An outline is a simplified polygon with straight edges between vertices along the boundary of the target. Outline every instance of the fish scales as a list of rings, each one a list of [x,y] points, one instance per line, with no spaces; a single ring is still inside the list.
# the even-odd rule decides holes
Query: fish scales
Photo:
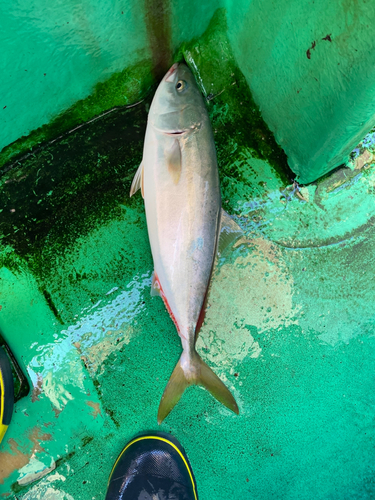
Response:
[[[195,339],[195,329],[209,282],[215,251],[221,205],[219,185],[217,170],[211,167],[212,159],[205,155],[195,155],[201,142],[201,150],[207,140],[202,133],[181,138],[181,176],[176,186],[166,167],[167,162],[166,155],[174,138],[151,130],[150,135],[155,135],[150,142],[152,146],[145,153],[145,183],[144,187],[146,214],[155,271],[178,324],[181,337]],[[215,148],[210,148],[213,157],[215,159]],[[164,144],[164,151],[155,144]],[[158,194],[149,196],[153,192]]]

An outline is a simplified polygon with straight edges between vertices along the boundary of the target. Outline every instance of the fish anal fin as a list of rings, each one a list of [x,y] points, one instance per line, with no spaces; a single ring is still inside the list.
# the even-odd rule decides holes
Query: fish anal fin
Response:
[[[176,318],[169,304],[164,292],[160,281],[157,275],[156,271],[154,271],[152,279],[151,295],[158,295],[163,299],[164,305],[165,305],[170,316],[175,325],[178,332],[179,334],[180,332],[180,328]],[[158,293],[154,293],[153,289],[156,288]]]
[[[238,414],[239,410],[236,402],[233,396],[225,385],[206,363],[201,359],[196,351],[190,358],[184,351],[172,374],[161,399],[158,412],[158,423],[160,424],[166,417],[178,402],[186,388],[190,385],[199,385],[205,388],[220,402],[235,413]]]
[[[143,160],[137,170],[132,182],[130,192],[130,197],[132,197],[140,188],[141,190],[143,198],[144,196],[144,189],[143,184],[144,186],[143,179],[143,169],[144,171],[143,164]]]
[[[151,296],[157,296],[162,297],[162,295],[160,285],[155,272],[154,270],[152,277],[151,292]]]
[[[221,224],[219,240],[218,249],[218,253],[221,254],[229,246],[233,245],[240,237],[245,236],[242,230],[239,226],[233,219],[226,211],[222,209],[221,212]]]
[[[173,143],[171,147],[167,153],[167,161],[168,171],[172,178],[174,183],[178,184],[181,174],[182,167],[181,162],[181,153],[180,144],[178,139],[174,139]]]

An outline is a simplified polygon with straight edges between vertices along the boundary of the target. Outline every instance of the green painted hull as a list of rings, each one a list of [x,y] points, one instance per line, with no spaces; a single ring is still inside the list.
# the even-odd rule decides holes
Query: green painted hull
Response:
[[[0,495],[25,500],[104,499],[109,471],[125,443],[138,432],[155,428],[158,402],[180,354],[180,341],[161,299],[150,296],[152,265],[142,199],[128,197],[131,181],[141,159],[148,107],[158,78],[172,60],[184,58],[194,72],[204,94],[215,134],[224,209],[233,215],[246,234],[246,241],[221,256],[214,274],[206,319],[197,344],[198,352],[234,393],[241,415],[232,415],[201,388],[191,387],[160,428],[178,437],[189,455],[201,499],[279,498],[284,499],[371,498],[375,495],[374,474],[374,291],[373,269],[375,209],[373,199],[375,180],[373,134],[361,143],[345,166],[321,178],[343,161],[373,124],[371,105],[365,106],[359,86],[371,102],[370,69],[361,79],[344,69],[346,85],[335,74],[317,89],[312,67],[324,75],[323,61],[337,61],[326,51],[344,51],[341,61],[364,61],[363,52],[372,39],[360,36],[365,10],[370,18],[372,5],[358,7],[358,17],[352,6],[337,1],[327,12],[331,25],[318,18],[319,6],[284,1],[275,12],[255,1],[245,8],[245,2],[228,5],[175,4],[170,12],[164,3],[116,5],[117,18],[109,7],[94,13],[82,6],[79,12],[69,4],[50,12],[48,25],[29,25],[30,34],[60,56],[40,58],[41,47],[25,59],[30,63],[24,76],[3,80],[7,118],[1,156],[0,203],[0,330],[30,381],[31,393],[19,401],[0,450]],[[27,79],[30,71],[51,63],[34,89]],[[18,26],[14,12],[7,12],[14,30],[26,29],[29,12]],[[356,27],[348,34],[346,48],[335,48],[348,25]],[[197,23],[187,24],[200,7],[202,12]],[[23,115],[20,94],[31,105]],[[302,187],[292,181],[296,175],[304,182],[316,181]],[[13,40],[13,59],[22,42]],[[60,40],[74,40],[58,52]],[[156,41],[164,40],[164,50],[155,50]],[[44,106],[38,107],[32,93],[41,97]],[[372,51],[362,69],[371,67]],[[152,8],[162,17],[150,19]],[[293,31],[289,28],[290,18],[297,23]],[[68,67],[61,63],[69,55]]]

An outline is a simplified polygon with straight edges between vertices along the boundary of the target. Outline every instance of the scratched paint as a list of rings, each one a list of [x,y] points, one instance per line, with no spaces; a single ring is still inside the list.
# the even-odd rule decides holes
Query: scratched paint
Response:
[[[21,486],[23,486],[37,481],[45,476],[55,469],[56,465],[52,457],[51,458],[50,466],[48,467],[46,464],[35,458],[35,456],[31,456],[29,463],[20,469],[19,470],[19,476],[16,482]]]
[[[32,488],[23,496],[23,500],[75,500],[71,495],[66,493],[61,489],[56,489],[52,483],[57,482],[63,482],[67,479],[64,476],[58,473],[56,473],[49,476],[49,477]]]
[[[324,499],[332,497],[369,498],[375,495],[373,454],[375,397],[373,392],[375,283],[372,277],[374,248],[373,199],[375,176],[370,140],[362,142],[350,165],[303,188],[291,180],[284,157],[252,106],[251,95],[233,59],[221,18],[211,25],[205,36],[181,48],[206,93],[218,151],[223,204],[245,231],[244,238],[220,257],[213,279],[206,319],[198,340],[198,351],[232,390],[240,406],[240,416],[234,416],[201,388],[191,386],[160,429],[174,434],[188,451],[202,498],[226,499],[233,497],[233,480],[240,498]],[[110,469],[127,440],[142,430],[156,428],[157,404],[181,351],[180,340],[160,298],[150,296],[152,266],[142,200],[127,198],[131,180],[142,156],[142,135],[147,116],[146,101],[131,109],[117,110],[56,141],[2,176],[0,189],[1,203],[0,328],[31,380],[32,392],[17,403],[13,420],[0,451],[0,494],[24,500],[82,500],[104,498]],[[311,62],[322,44],[311,50]]]
[[[41,442],[51,441],[52,437],[50,433],[44,433],[40,427],[34,427],[28,432],[27,439],[31,444],[30,451],[24,453],[19,443],[13,439],[8,440],[10,447],[10,452],[4,451],[0,451],[0,484],[3,484],[5,479],[7,478],[10,473],[17,469],[22,470],[29,464],[29,460],[38,452],[45,452],[45,449],[42,447]]]
[[[82,363],[75,347],[62,338],[58,339],[57,325],[61,326],[52,314],[44,297],[39,291],[34,278],[24,268],[14,275],[2,268],[2,276],[12,277],[1,290],[1,328],[25,371],[29,376],[33,389],[28,398],[21,400],[13,419],[11,432],[6,437],[0,452],[0,483],[7,486],[0,487],[0,491],[6,491],[12,487],[15,492],[22,491],[40,477],[46,474],[68,454],[74,450],[94,427],[100,427],[103,423],[89,415],[93,408],[81,409],[82,398],[99,405],[93,386],[82,373]],[[67,440],[65,436],[69,429],[69,420],[74,430],[73,436]],[[24,347],[22,354],[13,342],[21,342]]]

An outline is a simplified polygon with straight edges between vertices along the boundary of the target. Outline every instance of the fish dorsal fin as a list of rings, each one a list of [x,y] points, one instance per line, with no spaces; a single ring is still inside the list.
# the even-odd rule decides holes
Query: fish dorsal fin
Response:
[[[243,231],[239,226],[227,212],[223,208],[221,211],[221,224],[219,240],[218,249],[218,253],[220,254],[229,246],[234,244],[236,240],[244,235]]]
[[[130,197],[132,197],[140,188],[141,190],[142,196],[144,199],[144,171],[143,160],[138,168],[136,173],[133,179],[130,191]]]
[[[168,170],[175,184],[178,184],[181,174],[181,168],[182,170],[181,162],[181,150],[180,145],[178,139],[174,139],[173,143],[171,147],[167,153],[167,162]]]
[[[154,271],[152,275],[152,279],[151,290],[150,292],[151,296],[157,296],[161,297],[162,296],[161,294],[160,285],[157,279],[155,271]]]

